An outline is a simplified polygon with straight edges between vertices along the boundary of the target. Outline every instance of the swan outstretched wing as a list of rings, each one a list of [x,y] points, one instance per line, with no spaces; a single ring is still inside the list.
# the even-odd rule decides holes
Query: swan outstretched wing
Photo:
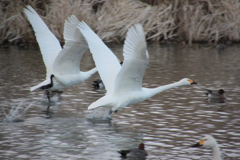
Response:
[[[116,76],[120,70],[121,69],[121,65],[119,63],[117,58],[113,52],[109,49],[99,37],[96,33],[94,33],[90,27],[84,22],[80,22],[78,26],[83,35],[86,39],[88,43],[89,48],[93,56],[94,61],[101,78],[104,84],[108,94],[112,93],[114,88],[114,81]]]
[[[53,33],[52,33],[44,22],[37,13],[31,6],[27,5],[25,9],[24,8],[24,12],[27,18],[32,26],[35,33],[35,35],[41,51],[44,63],[46,67],[47,72],[46,77],[49,78],[51,73],[52,73],[52,65],[59,52],[62,50],[61,46],[58,40]]]
[[[124,44],[123,52],[124,58],[124,60],[122,68],[118,74],[115,81],[115,87],[114,91],[115,93],[120,91],[129,90],[141,90],[142,88],[142,79],[146,68],[148,63],[148,58],[149,58],[147,49],[146,44],[145,36],[142,25],[140,24],[135,24],[135,25],[129,28],[127,34]]]
[[[72,15],[65,21],[64,28],[64,34],[65,44],[62,50],[57,57],[53,64],[53,67],[54,73],[65,75],[66,74],[78,74],[80,71],[80,62],[83,55],[88,48],[88,45],[85,39],[77,27],[77,25],[79,22],[76,16]]]

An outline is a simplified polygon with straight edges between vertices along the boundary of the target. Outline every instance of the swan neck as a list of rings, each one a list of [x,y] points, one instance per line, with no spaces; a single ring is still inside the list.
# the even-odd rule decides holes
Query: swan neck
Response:
[[[50,79],[50,83],[53,87],[53,76],[51,76]]]
[[[84,80],[88,79],[91,75],[97,72],[97,68],[96,67],[86,72],[82,72],[82,75],[85,75],[84,78],[85,76]]]
[[[167,84],[169,85],[160,86],[156,88],[150,89],[149,92],[149,98],[157,94],[158,93],[162,92],[169,89],[183,85],[184,84],[182,84],[178,82],[174,82],[176,83]]]
[[[97,73],[97,68],[96,67],[92,69],[87,72],[87,73],[91,75],[95,73],[96,71]]]
[[[222,160],[221,156],[221,152],[219,147],[217,144],[214,148],[213,146],[212,152],[213,150],[213,160]]]

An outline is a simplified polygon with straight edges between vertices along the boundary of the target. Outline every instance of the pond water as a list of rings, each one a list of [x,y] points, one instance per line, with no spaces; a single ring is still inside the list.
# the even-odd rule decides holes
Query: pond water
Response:
[[[99,78],[98,73],[82,83],[64,90],[62,97],[55,97],[54,102],[51,107],[51,113],[47,114],[43,112],[47,107],[47,99],[42,91],[29,92],[29,88],[45,79],[45,69],[40,52],[37,46],[32,46],[27,49],[20,49],[16,47],[11,47],[7,49],[0,48],[0,86],[1,90],[0,95],[0,159],[64,159],[117,160],[121,158],[117,151],[135,148],[141,143],[145,143],[145,148],[148,153],[147,160],[172,160],[211,159],[212,154],[210,148],[193,148],[189,147],[201,139],[204,134],[210,134],[214,136],[220,146],[224,159],[240,159],[240,55],[240,45],[229,46],[219,53],[216,47],[200,45],[189,47],[174,44],[170,45],[148,44],[150,59],[143,81],[143,87],[154,87],[171,83],[186,77],[198,82],[198,85],[184,86],[165,91],[141,103],[127,107],[113,114],[112,120],[102,120],[95,118],[100,112],[88,111],[87,108],[91,103],[104,95],[105,91],[93,90],[92,81]],[[222,88],[226,91],[227,101],[223,103],[210,103],[205,100],[205,88],[216,90]],[[90,53],[86,53],[82,59],[81,70],[85,71],[95,67]],[[109,45],[119,59],[123,59],[122,52],[122,45]]]

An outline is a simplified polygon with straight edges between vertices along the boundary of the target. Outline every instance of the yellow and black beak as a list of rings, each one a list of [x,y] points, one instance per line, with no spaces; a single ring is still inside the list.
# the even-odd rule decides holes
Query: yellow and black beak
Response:
[[[199,147],[203,146],[203,144],[205,141],[206,140],[201,140],[201,141],[191,146],[192,147]]]
[[[122,66],[123,63],[124,62],[118,59],[119,62]]]
[[[197,82],[192,81],[194,80],[189,79],[188,81],[189,81],[191,85],[193,84],[197,84]]]

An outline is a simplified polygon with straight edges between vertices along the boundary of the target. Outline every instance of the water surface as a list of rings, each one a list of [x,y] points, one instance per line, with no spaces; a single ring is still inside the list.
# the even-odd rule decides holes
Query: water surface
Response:
[[[138,144],[143,142],[149,155],[146,159],[159,159],[163,160],[176,159],[180,160],[201,159],[211,159],[211,151],[207,148],[189,148],[194,144],[205,134],[212,134],[217,140],[225,159],[240,159],[240,120],[239,116],[240,110],[240,66],[239,45],[233,45],[220,52],[210,46],[197,46],[190,47],[175,45],[168,46],[156,44],[148,44],[150,59],[143,81],[143,87],[154,87],[171,83],[186,77],[197,81],[199,85],[185,86],[165,91],[141,103],[124,108],[113,115],[112,120],[104,121],[97,119],[89,119],[89,117],[96,117],[101,111],[87,111],[88,105],[104,95],[104,91],[97,91],[92,88],[92,81],[100,77],[97,73],[88,80],[65,90],[60,99],[56,98],[51,110],[51,115],[47,115],[43,112],[47,106],[47,100],[42,91],[29,92],[29,88],[45,79],[45,67],[38,47],[31,46],[27,49],[20,49],[13,47],[6,49],[0,48],[0,89],[0,159],[104,159],[116,160],[121,159],[117,151],[125,149],[136,148]],[[205,88],[216,90],[223,88],[227,93],[227,103],[210,103],[205,101]],[[20,113],[28,107],[26,113],[18,117],[16,122],[7,122],[5,113],[9,113],[12,108],[18,108]],[[81,70],[87,71],[95,66],[90,53],[83,55]],[[112,45],[110,47],[119,59],[123,59],[122,52],[122,45]]]

